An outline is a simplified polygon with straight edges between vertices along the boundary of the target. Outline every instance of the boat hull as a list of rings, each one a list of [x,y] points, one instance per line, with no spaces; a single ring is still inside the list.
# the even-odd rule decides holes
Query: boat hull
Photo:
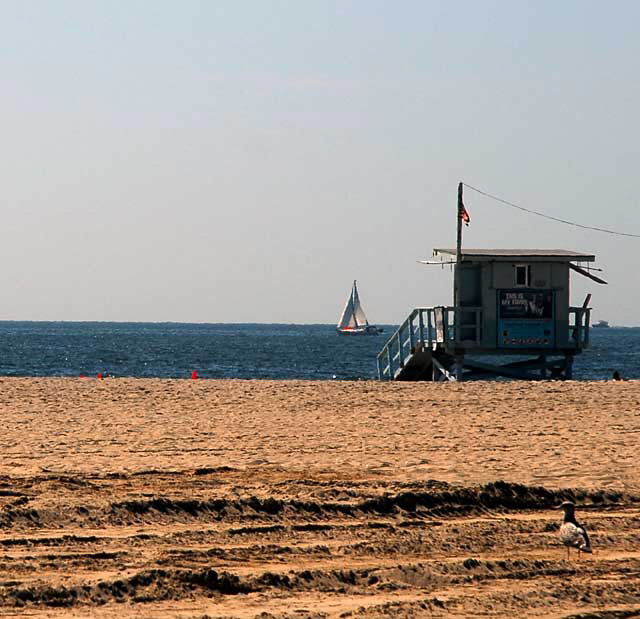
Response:
[[[378,335],[383,332],[383,329],[375,326],[370,325],[366,327],[342,328],[337,328],[338,334],[343,335]]]

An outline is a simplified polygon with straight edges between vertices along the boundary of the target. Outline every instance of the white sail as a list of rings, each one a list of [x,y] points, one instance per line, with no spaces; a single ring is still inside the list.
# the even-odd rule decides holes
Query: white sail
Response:
[[[336,328],[354,327],[355,325],[353,306],[353,294],[350,294],[345,305],[343,312],[339,321]]]
[[[360,303],[356,282],[354,281],[353,287],[345,305],[343,312],[337,326],[338,329],[365,327],[369,325],[368,321]]]
[[[356,326],[368,326],[369,324],[363,309],[360,303],[359,297],[356,284],[356,281],[354,281],[352,293],[353,305],[353,313]]]

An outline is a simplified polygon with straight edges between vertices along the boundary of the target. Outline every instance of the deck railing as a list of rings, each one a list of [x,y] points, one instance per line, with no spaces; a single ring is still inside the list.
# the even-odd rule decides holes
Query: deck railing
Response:
[[[569,327],[570,339],[574,342],[577,349],[581,350],[589,347],[590,319],[590,315],[591,309],[583,307],[569,307]]]

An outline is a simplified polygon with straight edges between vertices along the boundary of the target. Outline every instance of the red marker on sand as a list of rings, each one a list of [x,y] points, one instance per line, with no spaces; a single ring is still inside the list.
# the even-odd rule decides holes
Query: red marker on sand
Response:
[[[191,376],[192,380],[196,380],[197,378],[197,373],[194,369],[194,371],[192,371]]]

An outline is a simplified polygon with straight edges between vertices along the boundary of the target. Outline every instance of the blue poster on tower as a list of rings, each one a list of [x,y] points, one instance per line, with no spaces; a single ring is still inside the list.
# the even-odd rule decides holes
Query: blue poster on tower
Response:
[[[555,348],[554,298],[554,293],[550,290],[498,290],[498,320],[497,347],[502,348]]]

